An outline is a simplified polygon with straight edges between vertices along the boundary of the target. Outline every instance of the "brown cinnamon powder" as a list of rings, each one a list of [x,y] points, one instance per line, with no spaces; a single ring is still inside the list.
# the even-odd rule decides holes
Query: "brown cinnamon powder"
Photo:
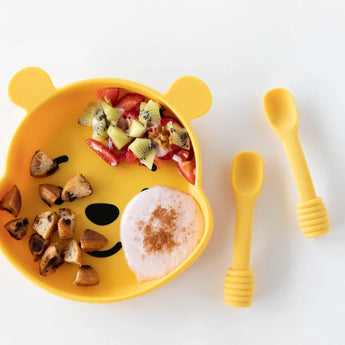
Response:
[[[161,252],[166,251],[170,252],[171,250],[179,245],[174,239],[174,233],[176,229],[177,212],[173,208],[168,209],[158,205],[152,212],[149,219],[147,223],[142,221],[138,222],[138,228],[142,231],[143,235],[143,244],[146,252],[148,253]]]

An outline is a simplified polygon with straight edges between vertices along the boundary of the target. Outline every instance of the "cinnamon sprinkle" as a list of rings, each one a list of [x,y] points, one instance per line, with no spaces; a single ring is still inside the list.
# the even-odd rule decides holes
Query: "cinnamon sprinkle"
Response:
[[[147,223],[142,221],[138,222],[138,228],[142,231],[143,235],[143,243],[146,253],[154,253],[166,251],[169,252],[180,244],[174,240],[174,233],[176,229],[177,212],[173,208],[168,209],[158,205],[152,212],[149,219]]]

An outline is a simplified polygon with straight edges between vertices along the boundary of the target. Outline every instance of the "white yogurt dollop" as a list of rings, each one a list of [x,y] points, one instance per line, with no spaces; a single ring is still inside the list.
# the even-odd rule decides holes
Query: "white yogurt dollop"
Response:
[[[136,275],[139,282],[142,281],[156,279],[166,275],[182,263],[192,252],[202,237],[204,229],[204,220],[199,206],[192,196],[182,192],[167,187],[157,186],[146,190],[138,194],[129,202],[124,211],[121,218],[120,229],[120,236],[125,256],[129,266]]]

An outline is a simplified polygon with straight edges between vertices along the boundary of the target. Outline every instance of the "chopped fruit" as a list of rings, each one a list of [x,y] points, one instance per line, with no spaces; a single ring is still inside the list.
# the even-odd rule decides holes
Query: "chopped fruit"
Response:
[[[182,162],[187,161],[190,155],[190,151],[186,150],[180,150],[174,154],[172,158],[174,161],[178,162]]]
[[[155,150],[150,139],[142,138],[137,138],[129,146],[129,148],[140,161],[140,162],[146,166],[150,169],[151,169],[156,155]]]
[[[128,163],[129,164],[130,164],[134,163],[137,159],[137,158],[134,154],[130,149],[125,150],[127,151],[122,151],[120,154],[119,159]]]
[[[50,175],[54,173],[59,167],[57,163],[46,155],[43,151],[39,150],[34,153],[34,154],[31,161],[31,165],[30,170],[31,176],[38,177],[45,177]]]
[[[102,105],[98,102],[96,113],[93,119],[92,120],[92,127],[93,131],[92,138],[97,140],[101,140],[105,139],[108,135],[107,134],[107,130],[106,115],[104,114]]]
[[[139,104],[144,101],[145,97],[139,94],[133,93],[128,93],[121,98],[115,103],[115,107],[117,108],[121,108],[127,111],[131,109],[138,104]]]
[[[27,230],[28,220],[27,218],[19,218],[11,220],[4,225],[5,229],[9,232],[10,236],[17,240],[21,240],[25,235]]]
[[[178,123],[179,122],[175,119],[170,117],[162,117],[161,122],[161,126],[166,127],[167,123],[170,122],[174,123]]]
[[[91,139],[87,139],[86,142],[91,149],[95,152],[106,162],[110,165],[112,166],[116,166],[119,164],[119,160],[115,153],[113,152],[98,141]]]
[[[195,161],[193,160],[194,161],[176,162],[177,167],[179,171],[190,183],[194,185],[195,183]]]
[[[133,120],[137,120],[139,119],[140,105],[141,104],[137,104],[131,109],[125,112],[125,116],[126,118],[129,122],[130,124]]]
[[[131,124],[128,131],[128,136],[133,137],[137,137],[137,138],[141,137],[145,134],[146,130],[145,126],[140,122],[136,120],[132,120]]]
[[[121,115],[120,109],[114,108],[109,104],[103,101],[99,100],[100,103],[103,109],[103,111],[106,116],[107,121],[111,122],[112,121],[116,123],[119,119]]]
[[[97,106],[95,102],[89,102],[78,121],[79,124],[82,125],[87,126],[91,126],[92,124],[92,120],[94,117],[96,113],[96,108]]]
[[[92,126],[92,139],[86,140],[87,144],[105,161],[112,166],[117,166],[120,160],[132,165],[139,158],[139,165],[144,165],[153,171],[161,167],[165,160],[174,160],[177,164],[181,173],[190,181],[196,180],[190,171],[192,167],[192,162],[182,166],[180,163],[188,162],[194,159],[193,150],[188,133],[179,120],[173,117],[165,116],[166,109],[160,104],[137,93],[126,93],[128,91],[115,88],[104,88],[97,91],[98,102],[89,102],[78,122],[82,125]],[[118,96],[120,92],[125,94],[118,100]]]
[[[110,87],[108,88],[98,89],[97,92],[97,98],[98,98],[106,102],[111,105],[114,105],[116,102],[119,95],[119,88]]]
[[[0,210],[4,210],[10,213],[15,217],[17,217],[20,211],[21,207],[21,195],[17,185],[13,185],[11,189],[6,193],[0,201]]]
[[[132,138],[127,135],[127,133],[120,128],[116,126],[112,125],[110,125],[107,132],[109,136],[113,142],[117,149],[121,149],[129,143],[132,139]]]
[[[164,160],[160,159],[162,158],[156,157],[154,161],[154,163],[158,169],[160,169],[164,162]]]
[[[176,145],[182,148],[183,149],[189,150],[190,148],[190,140],[187,132],[186,129],[171,121],[169,122],[168,122],[166,126],[167,128],[171,133],[171,143]]]
[[[94,192],[91,186],[86,179],[81,173],[70,178],[66,183],[63,189],[61,197],[63,201],[74,201],[75,199],[79,199],[90,195]]]
[[[155,124],[159,125],[161,120],[159,107],[158,103],[155,102],[151,100],[146,104],[141,104],[140,109],[139,119],[144,126],[148,127],[153,124]]]

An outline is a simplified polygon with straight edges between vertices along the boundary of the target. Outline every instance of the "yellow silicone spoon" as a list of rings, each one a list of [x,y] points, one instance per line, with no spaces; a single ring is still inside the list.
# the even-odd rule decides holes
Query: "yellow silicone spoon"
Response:
[[[263,180],[263,162],[261,156],[254,152],[241,152],[234,158],[232,166],[231,179],[233,192],[237,203],[235,233],[233,261],[233,268],[228,270],[225,281],[224,289],[225,303],[228,305],[238,307],[249,307],[253,298],[254,290],[254,276],[253,271],[249,269],[250,260],[253,214],[255,201],[260,192]]]
[[[329,232],[329,222],[326,208],[321,198],[316,196],[315,190],[305,158],[298,137],[298,115],[294,99],[288,90],[281,88],[273,89],[266,93],[263,102],[267,118],[271,126],[281,140],[284,146],[298,190],[300,201],[297,205],[297,214],[300,225],[305,237],[310,238],[322,235]]]

